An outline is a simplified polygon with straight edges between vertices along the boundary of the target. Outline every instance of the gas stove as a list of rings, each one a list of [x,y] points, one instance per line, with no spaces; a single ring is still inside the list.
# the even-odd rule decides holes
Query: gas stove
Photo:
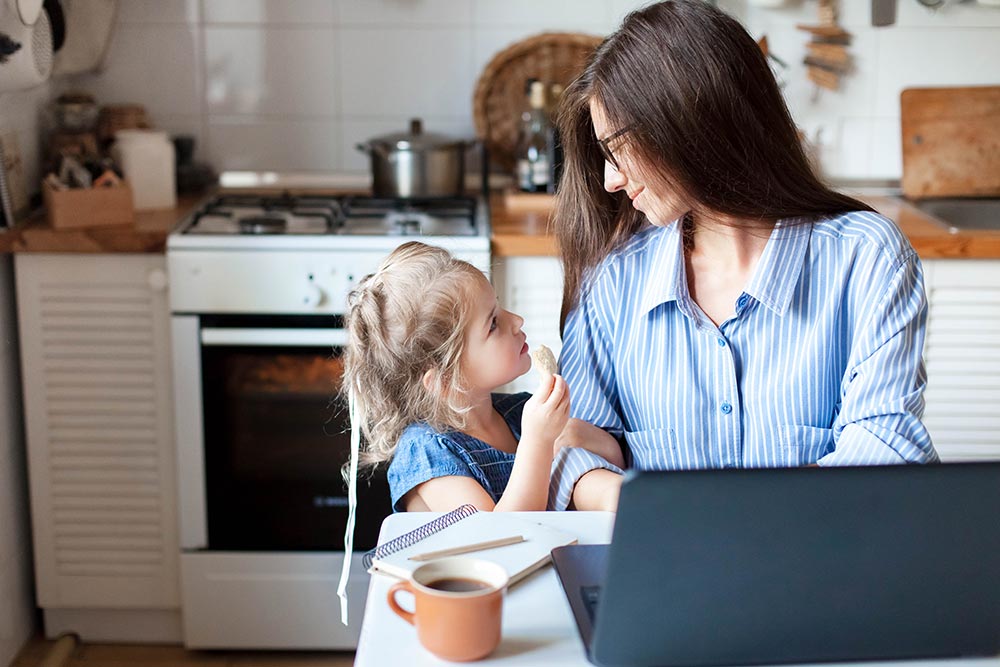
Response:
[[[390,249],[405,241],[422,238],[430,243],[458,249],[489,248],[488,215],[481,199],[466,197],[439,199],[390,199],[365,196],[332,196],[300,195],[261,196],[242,194],[226,194],[214,197],[204,203],[177,228],[168,240],[168,248],[251,248],[255,249],[304,248]]]
[[[344,628],[329,595],[329,575],[340,571],[345,556],[338,546],[347,524],[347,493],[341,487],[340,465],[349,459],[350,435],[343,405],[330,403],[341,380],[348,293],[397,246],[411,239],[442,247],[490,274],[490,225],[483,198],[398,200],[308,192],[299,196],[242,192],[221,194],[204,202],[167,237],[167,253],[175,389],[175,431],[180,491],[180,541],[185,644],[192,647],[305,648],[339,649],[355,647],[369,578],[357,553],[349,583],[352,625]],[[359,550],[374,546],[383,517],[391,513],[385,481],[362,485],[355,535]],[[214,621],[231,610],[247,606],[249,600],[263,600],[282,615],[282,624],[264,623],[252,615],[219,624]]]
[[[217,195],[204,202],[168,236],[167,245],[171,308],[174,313],[309,314],[344,314],[347,294],[360,279],[374,271],[385,256],[402,243],[413,239],[444,248],[490,275],[490,224],[484,198],[464,197],[441,199],[387,199],[368,196],[313,194],[260,194],[240,192]]]

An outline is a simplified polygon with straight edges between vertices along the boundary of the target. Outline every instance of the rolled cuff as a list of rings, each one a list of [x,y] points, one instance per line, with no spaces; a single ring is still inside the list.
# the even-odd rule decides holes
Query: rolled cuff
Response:
[[[921,431],[925,437],[909,439],[892,430],[869,422],[864,426],[857,424],[847,425],[836,442],[834,451],[818,459],[816,463],[821,466],[882,465],[904,464],[913,463],[922,464],[939,462],[938,455],[925,431]]]
[[[547,509],[565,511],[571,502],[575,485],[584,474],[597,469],[604,469],[623,475],[623,470],[590,451],[582,448],[570,447],[563,447],[555,456],[552,464]]]

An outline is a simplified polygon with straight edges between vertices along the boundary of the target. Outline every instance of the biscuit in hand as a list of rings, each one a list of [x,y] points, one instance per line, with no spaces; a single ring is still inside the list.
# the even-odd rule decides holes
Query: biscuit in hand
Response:
[[[551,349],[544,345],[539,345],[530,353],[536,364],[539,371],[544,374],[551,375],[555,375],[558,371],[557,362]]]

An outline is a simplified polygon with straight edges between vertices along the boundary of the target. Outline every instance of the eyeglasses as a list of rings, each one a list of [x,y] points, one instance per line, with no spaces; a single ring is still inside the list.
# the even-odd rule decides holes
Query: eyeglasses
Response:
[[[634,128],[630,125],[616,131],[603,139],[598,140],[599,149],[604,159],[614,167],[615,171],[620,171],[620,167],[617,160],[613,154],[609,146],[611,142],[629,132]]]

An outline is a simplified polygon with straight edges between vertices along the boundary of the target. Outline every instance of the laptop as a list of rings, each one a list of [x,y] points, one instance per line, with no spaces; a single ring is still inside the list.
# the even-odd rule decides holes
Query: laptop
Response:
[[[914,466],[641,472],[629,471],[624,480],[611,545],[572,545],[553,550],[553,561],[590,659],[596,665],[686,667],[996,655],[1000,650],[1000,466],[1000,462]]]

